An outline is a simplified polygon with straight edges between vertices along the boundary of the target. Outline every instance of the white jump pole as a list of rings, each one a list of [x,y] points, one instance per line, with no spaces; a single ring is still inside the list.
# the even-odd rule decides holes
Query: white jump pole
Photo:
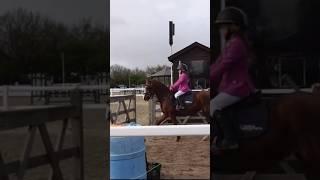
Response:
[[[206,124],[204,125],[172,125],[150,126],[126,126],[110,127],[110,136],[118,137],[127,136],[203,136],[210,135],[210,125]]]

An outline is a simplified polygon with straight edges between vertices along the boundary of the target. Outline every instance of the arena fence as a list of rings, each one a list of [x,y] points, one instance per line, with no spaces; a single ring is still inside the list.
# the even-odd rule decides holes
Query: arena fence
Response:
[[[82,100],[80,90],[73,91],[70,105],[51,106],[43,107],[36,107],[25,109],[8,110],[0,112],[0,133],[19,128],[28,128],[28,133],[25,140],[25,145],[22,149],[21,156],[18,160],[7,162],[7,161],[0,150],[0,179],[5,180],[9,180],[11,175],[15,175],[17,179],[22,180],[28,170],[44,166],[50,165],[51,171],[48,178],[51,179],[58,179],[64,180],[63,175],[60,167],[59,162],[66,159],[72,159],[70,166],[73,166],[73,172],[67,172],[72,174],[74,180],[84,180],[83,142],[83,130],[82,107]],[[62,127],[58,138],[54,146],[46,126],[51,122],[55,122],[58,121],[62,121]],[[46,151],[46,154],[35,155],[31,156],[31,152],[34,147],[34,143],[37,129],[38,131]],[[66,132],[69,126],[71,126],[72,147],[66,147],[64,142],[68,133]]]

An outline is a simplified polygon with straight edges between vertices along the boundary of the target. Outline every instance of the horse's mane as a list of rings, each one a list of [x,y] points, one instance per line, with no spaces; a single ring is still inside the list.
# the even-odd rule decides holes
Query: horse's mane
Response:
[[[154,79],[150,81],[152,87],[154,92],[156,92],[157,95],[159,99],[162,99],[164,97],[168,97],[170,95],[170,91],[168,87],[159,81],[157,80],[155,80]]]
[[[165,85],[159,81],[157,80],[153,80],[155,79],[151,80],[152,87],[153,87],[161,92],[169,92],[169,88]]]

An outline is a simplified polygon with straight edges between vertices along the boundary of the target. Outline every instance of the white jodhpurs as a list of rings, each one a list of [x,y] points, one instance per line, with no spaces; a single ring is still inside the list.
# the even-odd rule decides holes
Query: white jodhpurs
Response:
[[[186,92],[185,92],[180,91],[176,92],[174,96],[175,96],[176,99],[180,96],[186,93]]]

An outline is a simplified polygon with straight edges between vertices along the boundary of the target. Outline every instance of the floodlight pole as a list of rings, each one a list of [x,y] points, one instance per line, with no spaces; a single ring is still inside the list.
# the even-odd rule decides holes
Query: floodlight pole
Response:
[[[175,26],[173,22],[171,21],[169,21],[169,43],[171,50],[171,56],[172,54],[172,49],[173,41],[173,37],[175,34]],[[171,86],[173,83],[173,68],[174,64],[172,61],[171,70]]]

